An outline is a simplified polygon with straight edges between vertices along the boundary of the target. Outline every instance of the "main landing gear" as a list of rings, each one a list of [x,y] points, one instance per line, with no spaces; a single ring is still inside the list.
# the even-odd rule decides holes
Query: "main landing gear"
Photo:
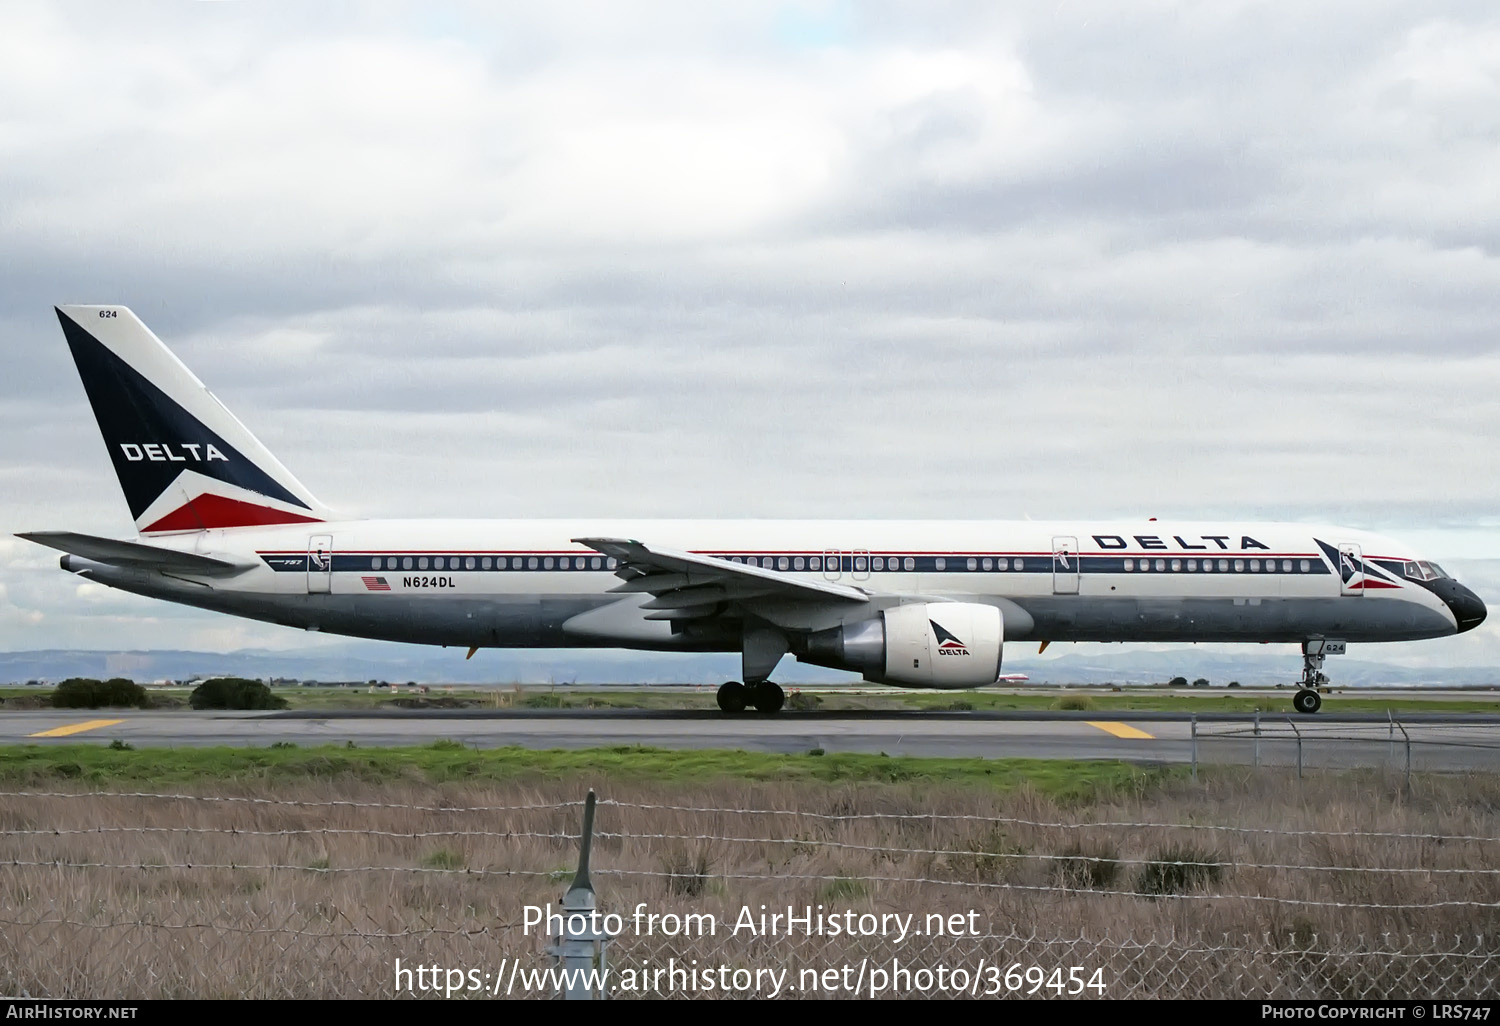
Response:
[[[784,706],[785,696],[781,687],[770,681],[752,682],[746,685],[736,681],[727,681],[717,691],[717,703],[723,712],[733,714],[741,713],[749,706],[753,706],[757,711],[767,714],[778,712]]]

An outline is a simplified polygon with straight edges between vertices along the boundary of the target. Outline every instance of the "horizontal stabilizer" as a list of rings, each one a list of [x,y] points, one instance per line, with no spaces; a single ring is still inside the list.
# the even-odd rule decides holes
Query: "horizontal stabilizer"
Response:
[[[205,576],[230,576],[249,569],[249,565],[195,553],[182,552],[134,542],[106,538],[71,532],[30,532],[16,534],[21,538],[97,562],[118,567]]]

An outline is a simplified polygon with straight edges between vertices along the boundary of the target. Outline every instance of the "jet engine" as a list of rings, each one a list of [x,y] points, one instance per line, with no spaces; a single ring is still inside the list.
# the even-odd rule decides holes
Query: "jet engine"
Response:
[[[993,683],[999,676],[1004,635],[1002,611],[994,606],[972,603],[912,603],[885,609],[878,617],[813,633],[806,640],[805,650],[797,653],[800,660],[825,666],[861,672],[867,680],[879,683],[939,689],[975,688]]]

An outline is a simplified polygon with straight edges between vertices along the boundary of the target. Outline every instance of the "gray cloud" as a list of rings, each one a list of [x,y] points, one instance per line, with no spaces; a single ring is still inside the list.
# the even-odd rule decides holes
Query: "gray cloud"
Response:
[[[49,306],[58,301],[131,305],[324,501],[368,515],[1068,517],[1219,516],[1331,520],[1423,537],[1433,555],[1491,558],[1498,495],[1490,452],[1500,433],[1500,266],[1496,260],[1500,26],[1486,5],[1329,4],[1310,9],[1049,3],[1023,7],[867,5],[511,8],[390,4],[349,9],[216,5],[189,10],[31,7],[12,13],[0,45],[0,453],[0,526],[125,532],[129,522]],[[26,649],[110,632],[159,644],[284,643],[302,636],[110,595],[79,596],[45,551],[0,544],[0,646]],[[1488,624],[1464,658],[1492,659],[1496,636]]]

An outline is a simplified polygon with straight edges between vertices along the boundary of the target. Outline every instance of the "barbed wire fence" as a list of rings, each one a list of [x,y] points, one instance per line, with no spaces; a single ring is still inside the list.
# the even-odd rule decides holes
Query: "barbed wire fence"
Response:
[[[1203,804],[1179,818],[1099,816],[1022,797],[1000,806],[944,813],[849,791],[822,810],[753,803],[717,806],[605,797],[598,803],[589,873],[608,943],[594,947],[608,997],[782,997],[1493,998],[1500,993],[1500,962],[1493,947],[1500,921],[1500,839],[1490,814],[1388,804],[1337,814],[1319,808],[1267,822],[1231,809],[1205,820]],[[0,993],[21,998],[552,997],[571,988],[558,974],[563,893],[577,872],[584,801],[399,801],[53,789],[0,791]]]

